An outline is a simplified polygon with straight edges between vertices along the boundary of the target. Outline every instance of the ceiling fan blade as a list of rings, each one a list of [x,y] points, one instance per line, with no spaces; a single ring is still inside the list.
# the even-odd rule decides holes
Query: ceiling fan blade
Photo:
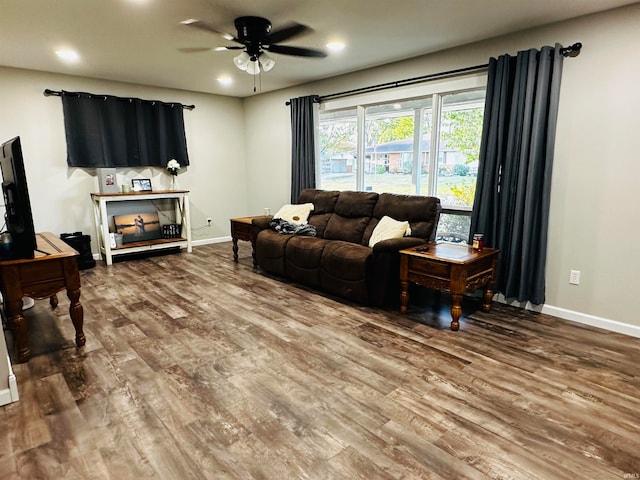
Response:
[[[278,45],[270,44],[272,45],[265,46],[265,49],[273,53],[306,57],[311,57],[322,58],[327,56],[326,52],[320,50],[298,47]]]
[[[246,48],[247,47],[241,46],[219,46],[221,47],[216,47],[211,50],[217,51],[234,50],[242,50]]]
[[[218,30],[209,24],[205,22],[198,20],[192,19],[191,19],[180,22],[184,25],[191,27],[196,28],[203,31],[220,35],[225,39],[235,41],[241,43],[232,35]]]
[[[313,31],[312,29],[304,25],[296,23],[292,23],[275,31],[274,31],[267,35],[267,40],[265,43],[273,44],[282,42],[293,38],[305,33],[309,33]]]
[[[196,53],[214,50],[212,48],[208,47],[184,47],[182,48],[178,48],[179,51],[185,53]]]

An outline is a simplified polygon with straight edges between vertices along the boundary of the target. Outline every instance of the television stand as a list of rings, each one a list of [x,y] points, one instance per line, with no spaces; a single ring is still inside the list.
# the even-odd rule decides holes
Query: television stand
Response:
[[[80,278],[77,259],[78,252],[50,232],[36,234],[37,249],[33,258],[0,261],[0,287],[3,298],[9,326],[13,332],[15,348],[17,352],[19,362],[26,362],[32,356],[28,341],[28,327],[22,311],[23,304],[22,299],[25,295],[35,299],[49,299],[51,307],[55,309],[58,304],[56,293],[66,289],[70,301],[69,314],[76,332],[75,339],[77,347],[84,346],[86,341],[83,329],[83,310],[80,300]]]
[[[170,248],[186,248],[187,252],[192,252],[191,228],[189,206],[189,190],[162,190],[161,191],[118,193],[91,193],[92,202],[94,207],[95,228],[97,233],[99,250],[107,265],[112,265],[114,256]],[[181,226],[181,236],[177,238],[161,238],[129,243],[114,247],[111,244],[110,233],[111,217],[108,212],[109,203],[119,202],[168,200],[173,200],[176,220]]]

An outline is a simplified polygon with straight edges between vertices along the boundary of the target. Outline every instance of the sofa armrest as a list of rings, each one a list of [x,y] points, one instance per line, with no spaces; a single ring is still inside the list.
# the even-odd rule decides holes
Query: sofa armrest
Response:
[[[374,245],[371,257],[371,265],[369,282],[370,290],[370,300],[373,305],[399,305],[400,293],[400,283],[399,279],[400,261],[399,251],[404,249],[422,245],[426,243],[423,238],[415,237],[404,237],[400,238],[385,240],[379,242]]]
[[[385,240],[379,242],[374,245],[373,249],[374,255],[379,253],[388,252],[396,252],[400,250],[420,245],[426,243],[424,239],[416,237],[400,237],[402,238],[397,238]]]
[[[265,215],[260,217],[252,219],[252,239],[256,239],[260,231],[266,230],[270,229],[269,224],[272,220],[272,216],[266,217]]]
[[[253,229],[264,230],[269,228],[269,223],[271,222],[272,218],[271,216],[268,217],[264,216],[260,216],[262,217],[254,218],[252,220]]]

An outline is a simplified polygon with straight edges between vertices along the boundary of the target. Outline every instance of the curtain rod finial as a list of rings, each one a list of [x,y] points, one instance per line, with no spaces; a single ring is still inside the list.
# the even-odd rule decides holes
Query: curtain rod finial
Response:
[[[582,43],[578,42],[575,43],[567,47],[562,48],[561,50],[561,54],[566,57],[575,57],[579,55],[582,47]]]

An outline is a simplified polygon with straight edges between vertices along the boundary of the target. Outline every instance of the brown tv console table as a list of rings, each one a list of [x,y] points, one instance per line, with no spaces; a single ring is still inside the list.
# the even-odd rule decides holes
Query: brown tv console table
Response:
[[[33,258],[6,260],[0,261],[0,286],[9,325],[13,333],[15,346],[18,354],[18,361],[23,362],[29,360],[31,353],[28,343],[28,328],[22,312],[22,297],[27,296],[37,299],[49,298],[53,309],[58,305],[56,293],[65,289],[70,300],[69,312],[76,332],[75,339],[77,347],[85,345],[85,336],[83,330],[83,310],[80,300],[80,278],[77,258],[78,252],[50,232],[36,234],[37,249]]]
[[[493,295],[492,287],[495,276],[499,250],[485,247],[482,251],[477,251],[468,246],[443,243],[431,243],[400,251],[401,313],[406,313],[409,299],[408,288],[409,282],[442,291],[450,291],[452,297],[451,318],[451,330],[459,330],[459,319],[462,313],[461,303],[464,292],[484,287],[484,294],[483,311],[489,312]],[[426,251],[419,250],[427,247]]]

